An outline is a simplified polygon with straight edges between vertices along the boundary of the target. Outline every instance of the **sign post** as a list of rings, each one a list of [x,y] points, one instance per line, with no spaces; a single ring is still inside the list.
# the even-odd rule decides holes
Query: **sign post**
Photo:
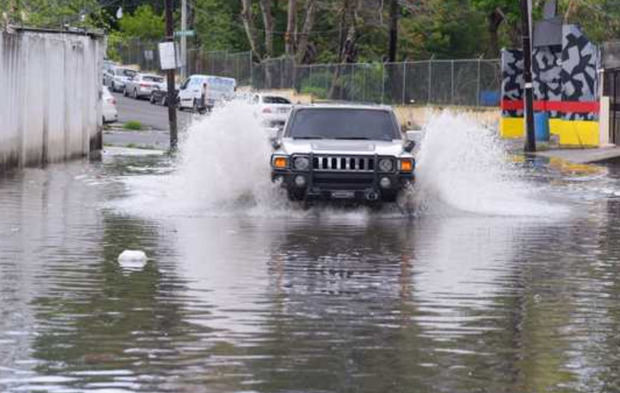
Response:
[[[175,70],[177,67],[177,57],[174,43],[172,9],[172,0],[165,0],[166,41],[159,44],[160,54],[160,59],[162,70],[167,70],[167,97],[170,137],[170,151],[173,152],[177,150],[178,139],[177,130],[176,108],[175,85]]]

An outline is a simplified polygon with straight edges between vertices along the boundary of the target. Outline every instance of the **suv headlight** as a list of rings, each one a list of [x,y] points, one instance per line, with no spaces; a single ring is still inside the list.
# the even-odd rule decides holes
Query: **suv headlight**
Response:
[[[383,158],[379,160],[379,170],[382,172],[389,172],[393,171],[393,160],[389,158]]]
[[[301,157],[295,157],[293,161],[293,165],[295,169],[303,171],[308,170],[310,166],[310,159],[307,157],[299,156]]]
[[[272,159],[272,166],[277,169],[284,169],[288,167],[288,158],[285,156],[273,156]]]

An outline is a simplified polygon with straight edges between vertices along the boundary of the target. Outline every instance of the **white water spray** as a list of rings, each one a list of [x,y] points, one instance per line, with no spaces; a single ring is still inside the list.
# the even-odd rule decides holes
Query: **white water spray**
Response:
[[[305,212],[288,202],[282,188],[271,182],[269,162],[271,151],[267,134],[253,114],[252,106],[236,101],[214,110],[213,114],[193,122],[181,144],[180,154],[173,172],[167,175],[133,176],[126,179],[134,196],[120,203],[120,209],[151,215],[192,215],[196,214],[225,215],[241,213],[246,215],[269,217],[302,217],[317,214],[324,218],[338,217],[357,221],[368,219],[367,209],[350,210],[315,208]],[[431,117],[425,128],[425,136],[417,157],[418,163],[416,186],[416,199],[422,212],[449,214],[454,210],[487,215],[507,215],[535,216],[556,214],[564,209],[536,199],[528,189],[529,185],[520,176],[519,169],[510,165],[506,152],[491,130],[486,129],[464,115],[444,112]],[[384,209],[380,216],[401,216],[396,209]]]
[[[543,216],[555,215],[564,211],[563,207],[553,205],[541,199],[541,195],[533,192],[532,185],[527,183],[522,176],[523,170],[513,166],[505,149],[497,138],[495,131],[484,128],[464,114],[455,114],[449,111],[444,111],[431,117],[425,128],[425,134],[417,159],[418,166],[416,184],[416,197],[421,207],[434,210],[440,209],[445,210],[446,206],[465,212],[488,215]]]

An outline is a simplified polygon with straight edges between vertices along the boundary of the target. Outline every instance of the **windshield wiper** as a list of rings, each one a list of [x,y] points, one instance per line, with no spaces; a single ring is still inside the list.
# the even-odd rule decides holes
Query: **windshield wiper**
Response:
[[[323,137],[319,136],[296,136],[292,138],[295,139],[323,139]]]
[[[370,138],[366,137],[337,137],[333,139],[342,140],[370,140]]]

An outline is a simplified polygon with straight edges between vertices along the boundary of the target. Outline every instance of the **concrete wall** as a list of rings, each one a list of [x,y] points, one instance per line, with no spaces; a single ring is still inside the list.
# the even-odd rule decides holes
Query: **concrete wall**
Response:
[[[0,170],[11,167],[35,166],[85,155],[101,148],[102,115],[101,108],[101,71],[105,43],[103,37],[67,33],[18,30],[12,33],[0,32]]]

